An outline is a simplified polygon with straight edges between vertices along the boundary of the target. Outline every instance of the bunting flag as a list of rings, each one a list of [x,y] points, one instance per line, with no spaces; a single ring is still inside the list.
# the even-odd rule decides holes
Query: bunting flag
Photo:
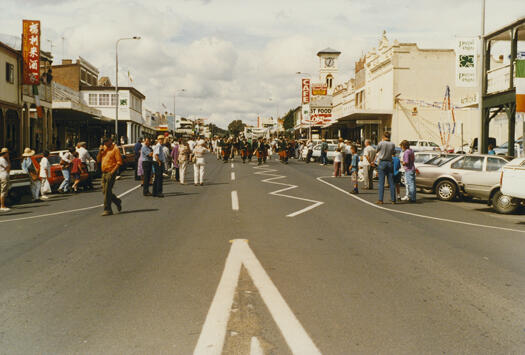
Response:
[[[516,113],[525,113],[525,60],[516,60],[516,77],[515,82],[516,80]]]

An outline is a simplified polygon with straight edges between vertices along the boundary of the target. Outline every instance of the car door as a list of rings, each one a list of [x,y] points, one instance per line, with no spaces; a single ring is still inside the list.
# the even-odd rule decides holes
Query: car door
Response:
[[[483,174],[483,169],[485,160],[485,156],[478,156],[472,155],[470,156],[465,156],[458,160],[457,160],[450,165],[450,174],[454,179],[457,183],[461,185],[462,181],[462,177],[467,174],[475,173],[476,174]]]
[[[497,157],[485,157],[484,172],[482,173],[474,173],[464,177],[464,183],[468,185],[467,192],[486,198],[490,197],[490,192],[494,186],[499,184],[499,180],[501,172],[501,168],[508,162],[505,159]]]

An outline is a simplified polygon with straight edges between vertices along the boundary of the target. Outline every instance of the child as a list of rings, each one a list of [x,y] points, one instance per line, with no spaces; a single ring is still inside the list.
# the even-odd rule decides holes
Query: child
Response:
[[[82,163],[80,159],[79,160],[79,155],[77,151],[76,151],[72,153],[74,158],[72,161],[72,167],[71,172],[74,182],[73,187],[74,193],[78,192],[78,184],[80,183],[80,179]]]
[[[339,146],[336,150],[334,158],[334,177],[340,177],[341,175],[341,170],[342,154],[341,149]]]
[[[400,191],[401,173],[400,168],[401,170],[401,163],[399,158],[395,153],[393,154],[392,155],[392,159],[394,174],[394,181],[396,192],[396,200],[398,200],[400,195]]]
[[[354,190],[350,193],[354,194],[358,194],[359,193],[358,188],[358,183],[359,161],[359,157],[357,153],[357,147],[353,144],[350,149],[351,150],[352,158],[350,168],[350,172],[354,186]]]

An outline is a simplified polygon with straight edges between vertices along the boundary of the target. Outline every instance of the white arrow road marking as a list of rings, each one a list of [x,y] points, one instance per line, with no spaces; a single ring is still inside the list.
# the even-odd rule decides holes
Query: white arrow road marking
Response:
[[[279,292],[249,246],[247,240],[237,239],[233,241],[219,285],[206,318],[204,325],[193,355],[218,355],[222,353],[229,319],[235,291],[240,275],[242,265],[244,265],[260,295],[281,332],[292,353],[303,355],[317,355],[321,353],[308,335]],[[253,338],[251,346],[253,351]]]
[[[299,186],[285,183],[275,182],[272,180],[285,179],[286,176],[274,174],[270,173],[279,171],[274,169],[263,167],[254,167],[254,169],[262,169],[266,171],[264,171],[253,173],[257,175],[262,175],[271,176],[271,178],[260,180],[263,182],[287,187],[274,191],[268,194],[282,197],[304,201],[311,202],[313,204],[305,208],[287,215],[287,217],[294,217],[301,214],[313,209],[325,203],[324,202],[308,199],[282,194],[282,192],[297,188]]]
[[[237,211],[239,210],[239,204],[237,190],[236,192],[235,190],[231,192],[232,206],[232,210]]]
[[[259,340],[258,341],[257,337],[252,337],[251,340],[250,351],[250,355],[264,355],[264,353],[261,346]]]
[[[330,176],[323,176],[317,178],[317,180],[341,192],[374,208],[394,213],[402,214],[411,216],[421,218],[464,225],[475,227],[507,231],[521,233],[525,233],[525,230],[519,230],[510,228],[487,225],[479,224],[468,222],[456,220],[448,219],[425,215],[398,210],[384,207],[380,205],[375,204],[364,199],[358,196],[354,195],[343,189],[326,181],[322,180],[328,178],[333,178]]]

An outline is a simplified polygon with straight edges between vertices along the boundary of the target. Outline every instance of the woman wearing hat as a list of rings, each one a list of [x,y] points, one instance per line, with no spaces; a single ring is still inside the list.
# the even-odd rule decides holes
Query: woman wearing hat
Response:
[[[40,194],[41,184],[39,176],[39,173],[33,163],[31,158],[35,153],[35,151],[25,147],[23,155],[24,159],[22,163],[22,170],[30,176],[31,180],[31,187],[33,202],[40,201],[39,194]]]
[[[194,168],[194,183],[196,187],[198,185],[203,186],[205,167],[205,160],[204,156],[208,149],[206,149],[204,145],[205,145],[204,141],[198,143],[197,147],[193,150],[193,154],[195,159]]]
[[[0,152],[0,212],[8,212],[10,209],[6,207],[5,202],[7,195],[9,187],[9,175],[10,167],[9,156],[9,152],[7,148],[3,148]]]

